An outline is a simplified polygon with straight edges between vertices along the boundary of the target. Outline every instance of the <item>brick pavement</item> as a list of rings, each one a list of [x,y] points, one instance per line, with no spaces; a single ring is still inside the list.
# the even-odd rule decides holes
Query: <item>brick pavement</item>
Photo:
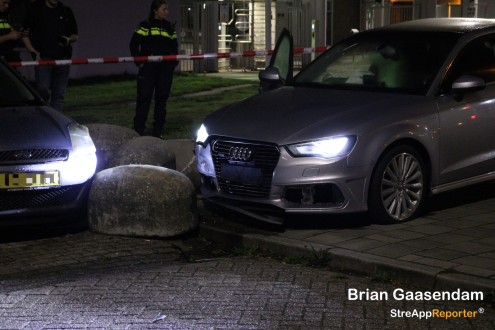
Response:
[[[276,260],[262,257],[230,257],[187,263],[172,244],[188,245],[188,241],[182,242],[106,236],[83,231],[50,238],[0,243],[0,329],[404,329],[495,329],[495,310],[478,302],[428,301],[418,302],[389,300],[385,301],[349,301],[345,293],[350,288],[391,292],[396,285],[370,282],[368,278],[294,265],[286,265]],[[408,310],[477,310],[484,306],[485,312],[474,318],[443,319],[391,318],[391,309]],[[165,317],[153,323],[160,315]]]

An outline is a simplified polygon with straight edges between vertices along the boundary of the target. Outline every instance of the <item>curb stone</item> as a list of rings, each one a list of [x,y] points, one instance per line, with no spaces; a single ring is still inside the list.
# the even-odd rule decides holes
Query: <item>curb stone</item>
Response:
[[[412,264],[405,261],[348,250],[315,243],[308,244],[295,240],[282,237],[251,233],[238,233],[202,223],[200,223],[200,234],[207,238],[221,245],[241,247],[259,244],[260,248],[268,249],[284,255],[307,255],[311,246],[317,250],[327,250],[330,256],[330,266],[335,269],[341,269],[353,271],[366,275],[373,275],[377,270],[389,272],[394,278],[402,283],[427,290],[456,290],[461,287],[465,290],[473,290],[490,291],[495,289],[495,280],[482,278],[465,274],[451,273],[442,273],[443,269],[426,265]]]
[[[373,275],[378,271],[390,273],[393,278],[401,282],[417,287],[428,289],[434,289],[435,285],[435,278],[438,273],[444,269],[425,265],[418,265],[409,263],[405,261],[393,259],[385,257],[372,255],[360,252],[338,248],[330,249],[331,261],[330,265],[335,268],[341,268],[350,270],[368,275]]]
[[[490,291],[495,290],[495,281],[493,280],[470,275],[459,273],[442,273],[437,275],[437,282],[435,288],[439,290],[446,291],[452,291],[462,287],[463,290],[474,291]]]

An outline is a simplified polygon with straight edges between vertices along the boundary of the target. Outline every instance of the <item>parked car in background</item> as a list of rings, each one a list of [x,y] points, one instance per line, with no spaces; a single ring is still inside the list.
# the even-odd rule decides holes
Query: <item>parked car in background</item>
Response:
[[[96,150],[86,127],[78,124],[72,119],[48,106],[38,94],[4,60],[0,58],[0,225],[19,225],[27,223],[37,223],[60,220],[60,216],[73,215],[84,206],[85,201],[96,166]]]
[[[198,133],[196,149],[197,167],[202,176],[202,192],[205,198],[222,205],[267,221],[280,222],[284,213],[328,214],[328,221],[335,214],[367,212],[376,223],[397,223],[416,218],[421,212],[429,195],[495,178],[495,20],[451,18],[416,20],[358,33],[349,37],[328,50],[292,79],[292,38],[288,30],[280,37],[269,67],[260,74],[262,93],[221,109],[206,118]]]

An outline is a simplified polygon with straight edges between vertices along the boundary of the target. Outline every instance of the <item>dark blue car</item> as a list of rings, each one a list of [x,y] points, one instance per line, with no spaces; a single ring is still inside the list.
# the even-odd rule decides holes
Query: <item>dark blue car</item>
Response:
[[[0,225],[12,225],[55,220],[74,211],[80,209],[84,202],[96,167],[95,147],[86,127],[78,124],[71,118],[53,109],[25,82],[23,78],[2,59],[0,59]]]

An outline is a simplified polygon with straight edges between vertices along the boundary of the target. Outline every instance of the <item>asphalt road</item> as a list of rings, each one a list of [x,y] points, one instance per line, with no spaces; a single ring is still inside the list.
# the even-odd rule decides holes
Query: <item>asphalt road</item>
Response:
[[[301,265],[285,264],[276,257],[266,253],[249,256],[243,255],[234,257],[203,239],[195,236],[172,240],[150,239],[107,236],[90,233],[82,223],[74,226],[64,226],[33,228],[2,229],[0,236],[0,329],[306,329],[495,329],[495,310],[488,303],[479,301],[411,301],[394,299],[393,290],[416,291],[399,283],[384,283],[336,270],[318,269]],[[388,296],[388,300],[350,300],[348,296],[349,288],[360,292],[375,291]],[[478,312],[472,317],[443,317],[419,318],[421,312],[433,312]],[[398,317],[399,311],[419,314],[409,317]]]

